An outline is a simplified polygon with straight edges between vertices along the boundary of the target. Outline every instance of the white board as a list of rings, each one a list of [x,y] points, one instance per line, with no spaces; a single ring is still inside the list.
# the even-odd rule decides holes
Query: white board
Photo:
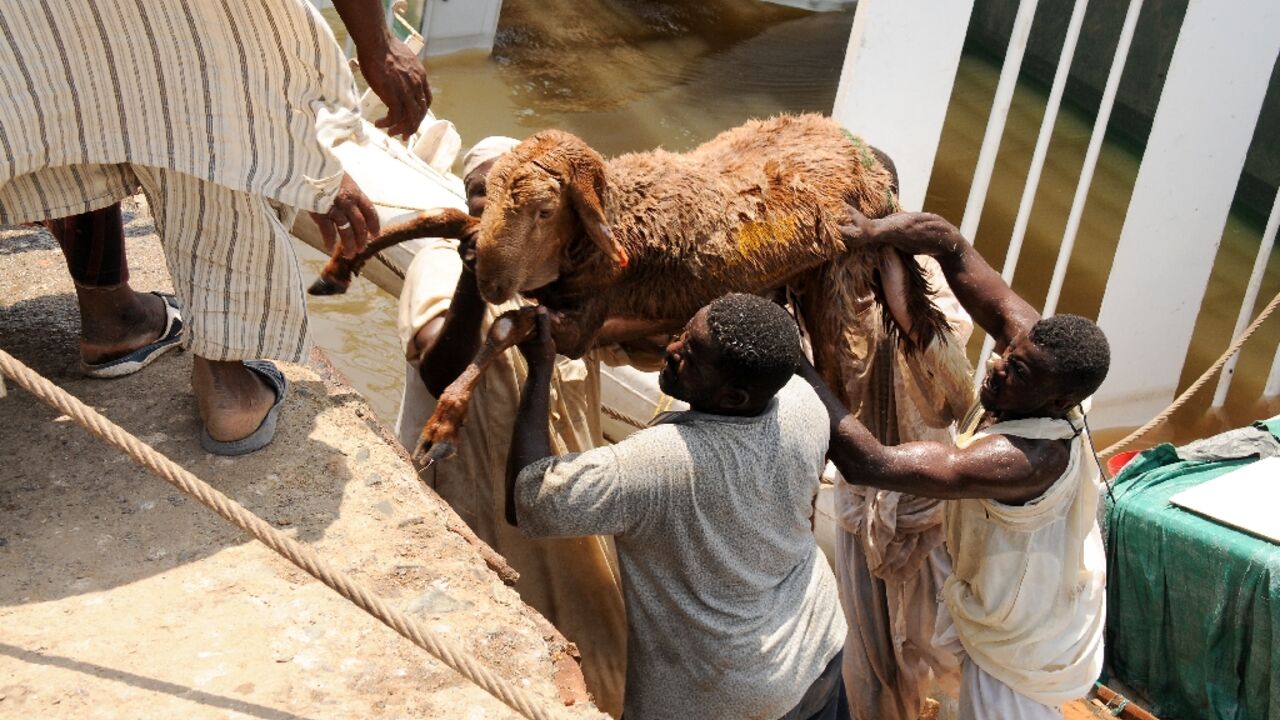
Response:
[[[1275,512],[1280,505],[1280,457],[1272,457],[1249,464],[1170,497],[1170,502],[1220,523],[1280,544],[1280,513]]]

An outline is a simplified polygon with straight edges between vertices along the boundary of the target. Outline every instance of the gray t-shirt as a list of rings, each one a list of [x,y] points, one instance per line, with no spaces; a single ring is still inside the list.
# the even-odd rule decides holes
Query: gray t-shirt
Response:
[[[829,440],[828,415],[812,388],[795,377],[759,416],[742,418],[690,412],[676,413],[616,445],[534,462],[520,473],[515,491],[521,528],[531,536],[615,535],[628,618],[628,660],[625,716],[630,720],[685,718],[774,720],[791,710],[843,644],[846,632],[833,574],[816,546],[809,522]]]

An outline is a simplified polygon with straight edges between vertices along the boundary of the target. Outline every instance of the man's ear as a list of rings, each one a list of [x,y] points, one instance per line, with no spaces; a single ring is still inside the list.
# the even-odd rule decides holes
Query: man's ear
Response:
[[[753,407],[753,395],[746,390],[730,385],[724,385],[717,392],[717,403],[721,409],[729,411],[746,411]]]
[[[1059,391],[1049,404],[1050,411],[1053,417],[1065,417],[1073,407],[1079,405],[1080,400],[1076,399],[1073,393],[1063,391]]]

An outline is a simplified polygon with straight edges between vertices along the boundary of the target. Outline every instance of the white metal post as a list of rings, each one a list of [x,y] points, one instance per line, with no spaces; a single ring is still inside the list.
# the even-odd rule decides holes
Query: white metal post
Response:
[[[1045,161],[1077,44],[1084,16],[1088,6],[1088,0],[1076,0],[1064,39],[1059,61],[1046,105],[1016,217],[1002,272],[1003,281],[1011,284],[1015,273]],[[985,360],[994,348],[995,339],[987,334],[979,358]],[[975,386],[981,382],[982,374],[975,374]]]
[[[1278,192],[1268,219],[1241,306],[1232,336],[1232,343],[1240,336],[1251,321],[1262,281],[1275,241],[1278,227],[1280,227],[1280,192]],[[1213,407],[1218,408],[1224,406],[1239,357],[1239,352],[1223,366],[1213,401]]]
[[[1264,391],[1264,397],[1269,398],[1273,398],[1280,394],[1280,346],[1277,349]]]
[[[948,107],[974,0],[957,0],[940,3],[929,0],[862,0],[858,5],[832,114],[841,124],[893,158],[900,178],[900,202],[905,209],[918,210],[922,208]]]
[[[960,228],[962,235],[973,243],[988,191],[1026,46],[1037,6],[1037,0],[1021,0],[1008,44],[992,107]]]
[[[1133,193],[1098,319],[1112,343],[1111,373],[1095,401],[1096,427],[1139,425],[1163,409],[1173,397],[1238,180],[1280,46],[1280,4],[1273,0],[1191,0],[1177,41]]]
[[[1131,0],[1127,12],[1104,89],[1085,156],[1080,177],[1070,211],[1042,314],[1049,317],[1055,312],[1081,221],[1084,209],[1119,86],[1144,0]]]

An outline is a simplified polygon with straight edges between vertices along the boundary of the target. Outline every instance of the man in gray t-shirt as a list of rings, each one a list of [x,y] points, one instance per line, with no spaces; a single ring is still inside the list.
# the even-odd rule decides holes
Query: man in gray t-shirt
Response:
[[[531,536],[615,535],[628,618],[628,663],[624,713],[627,720],[678,718],[834,720],[841,690],[839,654],[847,631],[832,572],[815,545],[809,522],[830,436],[824,409],[813,390],[793,375],[801,352],[796,325],[778,305],[751,295],[726,295],[699,311],[670,346],[659,382],[666,393],[688,402],[693,410],[670,415],[616,445],[552,458],[546,423],[550,374],[555,354],[548,315],[540,311],[538,336],[520,347],[530,365],[509,457],[507,518]]]

